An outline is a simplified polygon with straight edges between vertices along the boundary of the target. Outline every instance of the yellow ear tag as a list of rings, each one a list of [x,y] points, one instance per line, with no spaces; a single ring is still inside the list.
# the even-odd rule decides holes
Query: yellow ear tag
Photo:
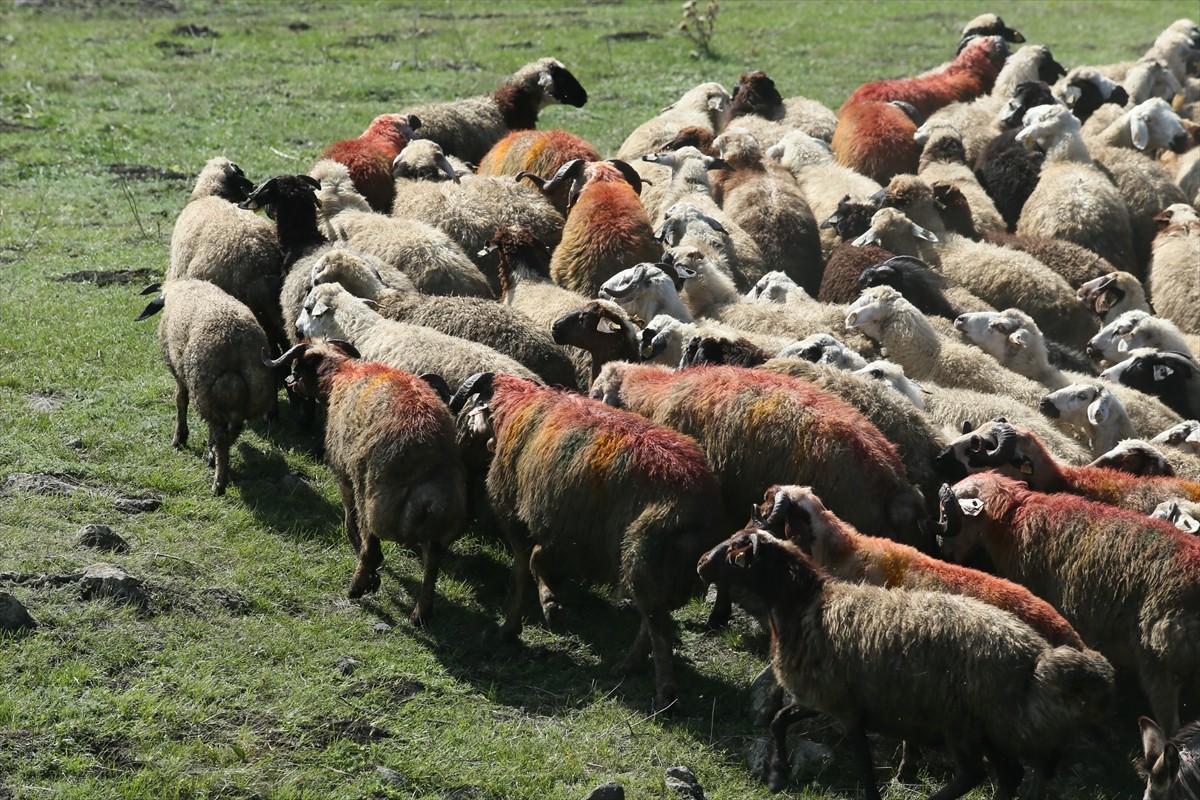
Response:
[[[1021,473],[1025,475],[1032,475],[1033,471],[1032,464],[1028,461],[1026,461],[1021,464],[1020,469]]]

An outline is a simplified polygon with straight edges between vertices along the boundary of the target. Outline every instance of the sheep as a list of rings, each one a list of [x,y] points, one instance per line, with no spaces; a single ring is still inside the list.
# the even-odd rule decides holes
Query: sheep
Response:
[[[420,126],[420,119],[406,114],[384,114],[376,117],[359,137],[335,142],[322,151],[321,158],[335,161],[345,165],[353,185],[375,212],[387,213],[391,209],[394,197],[392,174],[393,161],[417,135],[414,130]]]
[[[312,284],[337,283],[357,297],[373,301],[379,314],[387,319],[428,327],[446,334],[486,345],[524,365],[549,385],[578,389],[574,366],[566,352],[555,344],[547,331],[538,330],[531,318],[508,305],[478,298],[422,295],[410,284],[389,288],[369,261],[349,253],[334,251],[327,254],[313,269]]]
[[[688,342],[698,337],[710,336],[730,340],[736,339],[768,353],[778,353],[793,342],[791,339],[759,333],[738,331],[720,324],[687,322],[665,313],[661,313],[652,317],[640,333],[641,349],[641,360],[667,366],[675,366],[682,362]]]
[[[1187,420],[1159,433],[1151,440],[1153,444],[1177,449],[1200,458],[1200,421],[1194,420]]]
[[[1038,183],[1045,154],[1025,147],[1016,137],[1025,112],[1038,106],[1055,102],[1048,87],[1040,82],[1028,82],[1018,87],[1017,93],[1005,108],[1000,124],[1007,128],[983,146],[973,165],[973,171],[977,179],[992,200],[1010,232],[1016,229],[1023,205]],[[1016,127],[1011,127],[1011,115],[1016,115]]]
[[[896,174],[915,173],[919,162],[920,148],[914,139],[919,121],[919,113],[902,102],[861,102],[844,108],[838,115],[838,124],[831,142],[835,163],[853,170],[879,183],[885,183]]]
[[[1173,499],[1159,504],[1151,514],[1151,518],[1166,520],[1182,531],[1192,534],[1200,534],[1200,503],[1190,503]]]
[[[765,274],[763,255],[753,238],[715,206],[709,197],[690,199],[699,200],[704,209],[689,201],[679,201],[667,208],[656,231],[656,237],[665,248],[693,247],[708,251],[714,265],[731,278],[739,289],[753,284]],[[761,276],[751,281],[748,276]]]
[[[917,383],[906,376],[902,367],[889,361],[875,361],[854,369],[857,374],[880,382],[927,414],[932,423],[947,434],[944,438],[957,437],[964,429],[969,430],[975,427],[969,420],[983,418],[1012,420],[1023,425],[1033,432],[1056,457],[1068,463],[1078,464],[1085,463],[1090,457],[1089,452],[1079,443],[1050,425],[1046,419],[1027,406],[1006,396],[960,388],[947,388],[928,381]],[[922,483],[927,492],[933,489],[932,484]]]
[[[638,416],[582,397],[539,387],[511,376],[483,373],[462,383],[449,406],[457,414],[475,394],[476,435],[491,438],[494,456],[487,478],[488,493],[514,552],[510,597],[502,633],[511,638],[520,635],[523,593],[532,573],[545,620],[553,628],[564,623],[565,610],[557,593],[566,579],[619,583],[641,612],[641,626],[632,647],[613,672],[624,675],[638,668],[652,649],[654,658],[657,710],[673,705],[677,692],[672,664],[672,610],[681,607],[698,588],[688,562],[716,540],[725,512],[719,503],[717,483],[700,449],[690,438]]]
[[[326,283],[315,286],[306,298],[296,327],[307,337],[323,336],[347,341],[357,349],[365,360],[381,362],[391,367],[415,374],[436,373],[453,385],[482,370],[501,372],[536,381],[535,374],[515,360],[485,345],[459,338],[419,325],[385,319],[337,283]]]
[[[869,227],[869,214],[867,226],[848,240],[836,246],[828,257],[823,273],[821,286],[816,296],[819,301],[826,303],[850,303],[860,294],[858,283],[863,272],[894,257],[894,253],[875,244],[854,245],[850,243]],[[842,227],[850,228],[853,224],[849,222]],[[829,228],[837,227],[836,223]]]
[[[1114,271],[1080,284],[1076,295],[1099,319],[1102,325],[1107,325],[1126,311],[1137,310],[1149,313],[1150,309],[1142,283],[1132,274],[1122,271]]]
[[[709,334],[692,336],[687,342],[678,365],[679,369],[704,365],[726,365],[753,368],[761,365],[771,358],[771,354],[744,337],[733,337],[722,334],[715,335]]]
[[[944,183],[955,185],[967,198],[974,228],[982,233],[1006,232],[1007,225],[991,198],[976,177],[971,166],[975,160],[968,161],[960,132],[950,124],[926,122],[918,128],[915,139],[922,148],[917,173],[927,184]]]
[[[1052,418],[1060,419],[1086,433],[1091,442],[1092,454],[1097,457],[1111,450],[1120,440],[1137,438],[1145,433],[1132,418],[1122,400],[1123,387],[1096,381],[1079,381],[1063,386],[1047,394],[1040,405],[1041,412]],[[1141,414],[1140,418],[1145,419],[1147,415]]]
[[[756,136],[764,147],[769,147],[790,133],[797,130],[826,142],[830,141],[837,124],[837,116],[828,108],[818,101],[803,97],[782,98],[773,81],[761,69],[741,74],[733,90],[730,106],[730,123],[746,128]]]
[[[685,92],[678,101],[667,107],[657,116],[641,124],[628,135],[618,150],[615,157],[623,161],[634,162],[643,155],[657,151],[686,127],[697,127],[717,134],[723,129],[728,119],[731,97],[719,83],[710,82],[701,84]]]
[[[836,162],[829,146],[825,141],[801,131],[792,131],[766,150],[766,157],[777,161],[792,173],[816,220],[825,221],[836,212],[840,203],[846,201],[864,201],[882,189],[878,182]],[[822,257],[827,260],[839,241],[833,225],[820,230]]]
[[[393,168],[396,179],[396,202],[392,210],[393,217],[422,222],[440,229],[452,238],[482,271],[488,262],[477,255],[499,228],[526,227],[552,250],[559,244],[565,220],[540,191],[528,185],[503,177],[459,176],[448,163],[438,144],[418,139],[396,157]],[[499,291],[498,274],[485,271],[493,294]]]
[[[1009,308],[1001,312],[969,313],[957,318],[954,325],[970,341],[985,351],[1006,368],[1037,382],[1053,391],[1082,381],[1095,385],[1094,373],[1066,372],[1050,364],[1045,340],[1040,330],[1031,317],[1018,309]],[[1126,411],[1134,429],[1142,434],[1151,435],[1179,421],[1176,412],[1148,392],[1122,385],[1114,380],[1104,379],[1112,398]],[[1114,440],[1109,439],[1102,443],[1110,446]],[[1093,449],[1101,445],[1093,440]],[[1107,446],[1096,453],[1107,450]]]
[[[949,126],[958,132],[967,163],[974,164],[986,144],[1002,132],[1001,113],[1023,84],[1033,81],[1052,82],[1066,71],[1053,57],[1048,48],[1042,45],[1029,45],[1017,51],[1005,61],[990,92],[969,101],[948,104],[930,115],[925,125],[936,127]]]
[[[1195,482],[1200,482],[1200,459],[1173,448],[1159,449],[1149,442],[1141,439],[1129,438],[1121,441],[1115,446],[1091,462],[1088,466],[1109,468],[1141,476],[1176,476]]]
[[[1194,677],[1200,673],[1200,539],[1177,530],[1170,523],[1066,494],[1043,494],[999,473],[973,475],[942,491],[942,522],[928,526],[937,532],[945,556],[959,564],[980,550],[989,557],[998,575],[1022,584],[1055,607],[1089,644],[1109,658],[1118,670],[1135,672],[1158,720],[1170,731],[1179,728],[1179,709],[1181,688],[1195,689]]]
[[[984,242],[975,242],[964,236],[947,231],[943,225],[932,189],[915,176],[897,176],[889,185],[883,200],[884,206],[872,217],[871,230],[854,241],[858,243],[879,243],[896,254],[915,255],[938,268],[952,284],[965,288],[994,308],[1019,307],[1035,318],[1049,336],[1070,345],[1082,346],[1097,323],[1079,304],[1074,291],[1064,278],[1028,254]]]
[[[425,626],[432,616],[437,572],[450,544],[463,532],[466,497],[464,468],[455,443],[455,426],[444,402],[424,379],[379,363],[362,361],[354,347],[331,340],[298,344],[276,360],[264,362],[273,369],[292,364],[291,385],[301,396],[328,406],[324,456],[337,481],[343,504],[347,538],[357,557],[357,566],[347,592],[352,600],[379,588],[380,542],[386,540],[420,547],[425,569],[422,586],[410,618],[414,625]]]
[[[255,188],[238,166],[223,156],[209,160],[201,171],[189,201],[177,218],[171,234],[169,266],[166,273],[166,281],[190,278],[209,281],[250,308],[274,347],[282,348],[287,341],[278,305],[281,280],[280,247],[274,224],[237,205],[246,199]]]
[[[823,260],[817,222],[792,174],[774,161],[764,159],[758,141],[742,128],[727,128],[714,141],[722,159],[733,169],[719,171],[713,183],[714,197],[728,217],[754,239],[763,255],[764,271],[784,271],[811,294],[815,294],[820,286]]]
[[[979,36],[968,42],[945,69],[939,72],[906,79],[873,81],[857,88],[839,109],[839,120],[852,107],[867,102],[881,102],[902,101],[911,104],[922,118],[952,102],[971,100],[990,91],[1009,52],[1009,48],[1001,36]]]
[[[570,345],[581,349],[591,354],[591,371],[586,387],[597,377],[602,366],[610,361],[638,360],[641,353],[641,338],[637,324],[618,304],[605,300],[592,300],[555,321],[552,327],[553,341],[560,345]]]
[[[280,273],[286,277],[298,261],[330,241],[318,228],[317,215],[318,201],[315,194],[320,188],[319,181],[307,175],[281,175],[272,178],[261,184],[238,204],[238,208],[246,210],[268,209],[274,217],[280,258]]]
[[[1170,321],[1160,317],[1153,316],[1145,310],[1131,310],[1120,315],[1107,324],[1088,341],[1087,353],[1093,360],[1113,364],[1125,359],[1132,350],[1140,348],[1153,348],[1182,354],[1195,361],[1194,353],[1200,350],[1200,337],[1187,337]],[[1193,339],[1198,344],[1193,350]]]
[[[492,147],[479,163],[477,173],[480,177],[516,177],[524,171],[544,179],[548,179],[570,160],[581,159],[586,162],[599,161],[603,158],[598,150],[589,142],[576,135],[564,130],[520,130],[511,132]]]
[[[1147,782],[1144,796],[1145,800],[1189,800],[1200,795],[1200,721],[1190,723],[1179,730],[1174,737],[1168,739],[1168,735],[1158,724],[1146,717],[1140,717],[1139,722],[1143,747],[1143,756],[1138,763],[1139,771],[1145,774]]]
[[[1185,204],[1171,204],[1153,218],[1159,225],[1159,230],[1152,243],[1152,253],[1147,272],[1147,289],[1157,314],[1172,321],[1183,332],[1200,336],[1200,268],[1200,216],[1195,209]]]
[[[578,196],[567,217],[560,244],[554,249],[550,264],[550,274],[555,283],[588,297],[595,296],[603,282],[621,270],[643,261],[655,261],[661,254],[661,248],[655,240],[650,222],[638,198],[639,185],[631,185],[625,171],[626,165],[615,162],[596,162],[588,164],[577,159],[563,167],[556,176],[541,188],[551,194],[559,183],[573,178],[581,187],[571,193]]]
[[[957,319],[961,312],[947,297],[948,288],[944,277],[919,258],[903,255],[889,258],[862,271],[856,282],[855,290],[844,302],[852,302],[865,290],[874,286],[888,285],[895,289],[925,315],[953,319]],[[874,246],[864,244],[864,248]]]
[[[1129,70],[1142,60],[1163,60],[1178,80],[1182,81],[1186,74],[1188,65],[1194,58],[1197,47],[1195,37],[1196,23],[1188,19],[1178,19],[1161,32],[1151,46],[1137,61],[1126,61],[1099,67],[1100,71],[1112,80],[1120,81],[1124,80]]]
[[[1136,275],[1142,274],[1142,265],[1136,262],[1130,215],[1124,200],[1111,179],[1096,166],[1080,134],[1080,123],[1066,108],[1059,106],[1041,106],[1027,112],[1016,138],[1028,147],[1038,147],[1046,154],[1037,186],[1025,201],[1016,229],[1016,233],[1064,238],[1094,251],[1108,259],[1118,268]]]
[[[1055,86],[1054,93],[1055,99],[1068,107],[1081,123],[1087,123],[1090,117],[1104,105],[1111,104],[1118,108],[1124,107],[1129,102],[1129,95],[1124,87],[1099,73],[1094,67],[1080,66],[1072,69]]]
[[[1102,372],[1101,378],[1157,397],[1183,419],[1200,417],[1200,370],[1195,359],[1179,353],[1148,348],[1136,348],[1125,353],[1125,359]],[[1162,430],[1169,425],[1163,424],[1153,430]],[[1173,420],[1171,425],[1181,420]]]
[[[818,333],[800,340],[780,352],[778,358],[802,359],[816,364],[835,367],[841,370],[857,370],[868,365],[866,359],[837,339],[828,333]]]
[[[344,164],[322,159],[309,173],[321,183],[316,195],[320,204],[322,229],[329,239],[346,241],[351,247],[375,256],[386,263],[397,267],[410,276],[419,290],[431,294],[449,294],[490,298],[494,296],[486,278],[451,238],[436,227],[420,222],[393,218],[372,212],[360,194],[354,190]]]
[[[914,541],[915,520],[924,504],[920,494],[909,482],[894,446],[855,408],[807,383],[764,371],[733,367],[695,367],[674,373],[655,366],[610,361],[592,385],[590,395],[616,407],[634,411],[697,439],[722,485],[726,508],[740,508],[757,501],[763,486],[783,480],[811,484],[837,512],[863,530]],[[871,501],[864,501],[861,486],[872,486]]]
[[[229,452],[247,420],[276,413],[278,377],[260,361],[268,345],[265,333],[249,308],[210,282],[192,279],[180,279],[150,286],[143,294],[158,290],[159,294],[136,319],[140,322],[165,308],[157,333],[168,368],[175,379],[176,424],[171,446],[184,448],[188,439],[187,410],[190,401],[209,428],[207,451],[209,467],[216,467],[212,487],[213,495],[224,495],[229,478]]]
[[[778,792],[787,782],[786,733],[803,706],[832,715],[846,731],[856,754],[868,798],[879,800],[867,729],[915,741],[944,741],[955,761],[955,776],[936,796],[941,800],[958,798],[984,780],[983,755],[987,754],[998,774],[1000,796],[1010,797],[1023,777],[1022,759],[1034,764],[1033,796],[1040,796],[1072,727],[1094,718],[1112,699],[1114,678],[1112,668],[1099,654],[1051,644],[1015,616],[973,598],[936,592],[885,588],[834,580],[796,545],[765,533],[743,531],[704,554],[697,568],[702,579],[741,585],[766,602],[770,610],[772,662],[777,679],[798,701],[780,711],[771,724],[772,746],[768,774],[769,787]],[[971,675],[970,681],[945,679],[947,675]]]
[[[937,459],[938,469],[945,475],[956,479],[983,470],[991,470],[1027,483],[1032,490],[1039,492],[1064,492],[1146,515],[1165,499],[1180,497],[1189,500],[1200,500],[1200,483],[1174,477],[1138,477],[1109,469],[1071,466],[1057,462],[1046,450],[1043,442],[1026,427],[994,419],[973,430],[967,430],[958,438],[952,441]]]
[[[438,143],[446,153],[477,164],[496,143],[512,130],[536,128],[539,111],[547,105],[558,102],[580,108],[587,103],[587,92],[571,72],[556,59],[543,58],[522,67],[490,94],[444,103],[437,103],[414,107],[404,112],[419,116],[421,137]]]

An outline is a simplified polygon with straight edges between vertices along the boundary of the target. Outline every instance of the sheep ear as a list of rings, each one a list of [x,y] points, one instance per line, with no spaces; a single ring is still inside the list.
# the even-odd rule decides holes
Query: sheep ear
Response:
[[[1166,379],[1174,373],[1174,369],[1165,364],[1154,365],[1153,372],[1153,379],[1156,381],[1161,381]]]
[[[318,302],[310,312],[310,316],[317,317],[321,316],[329,310],[329,308],[324,302]]]
[[[554,83],[553,78],[549,72],[543,72],[539,74],[538,81],[538,85],[543,89],[551,89]]]
[[[1008,342],[1011,348],[1016,349],[1022,349],[1028,346],[1030,337],[1029,332],[1024,329],[1019,329],[1011,334],[1008,338]]]
[[[596,328],[597,332],[604,334],[610,334],[619,332],[619,327],[606,317],[601,317],[598,322]]]
[[[776,160],[780,160],[784,154],[784,150],[783,146],[779,144],[775,144],[768,148],[765,153],[766,157]]]
[[[709,109],[715,111],[719,112],[724,110],[726,106],[725,98],[721,96],[716,96],[709,99],[707,104]]]
[[[1117,351],[1122,353],[1127,352],[1130,350],[1128,339],[1123,338],[1118,341],[1117,346]]]
[[[1137,150],[1144,150],[1149,142],[1149,131],[1147,123],[1144,117],[1139,114],[1132,114],[1130,121],[1132,142]]]
[[[939,241],[935,234],[928,230],[912,222],[911,231],[913,236],[919,239],[930,242],[935,243]]]
[[[1082,96],[1082,89],[1074,85],[1070,85],[1064,90],[1062,99],[1067,107],[1073,109],[1077,102]]]
[[[1092,425],[1100,425],[1104,423],[1110,415],[1110,408],[1111,396],[1106,391],[1090,404],[1087,410],[1087,418]]]
[[[732,554],[731,562],[736,566],[740,568],[747,568],[757,554],[758,545],[759,541],[757,533],[751,533],[748,538],[750,542],[749,548],[741,548],[737,552]]]
[[[974,517],[979,515],[983,510],[984,505],[982,501],[976,498],[959,498],[958,503],[960,508],[965,515]]]
[[[1200,532],[1200,521],[1198,521],[1189,517],[1175,523],[1177,527],[1186,533],[1193,534]]]
[[[851,246],[858,247],[875,243],[880,241],[877,233],[874,228],[870,228],[865,232],[851,242]]]
[[[1167,743],[1167,739],[1161,728],[1153,720],[1142,716],[1139,720],[1144,755],[1148,766],[1153,764],[1162,754]]]

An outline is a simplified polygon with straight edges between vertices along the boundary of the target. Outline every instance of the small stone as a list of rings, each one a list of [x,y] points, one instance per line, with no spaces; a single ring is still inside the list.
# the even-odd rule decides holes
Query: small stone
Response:
[[[147,603],[147,598],[143,590],[141,581],[131,576],[118,566],[107,563],[99,563],[90,566],[85,570],[80,580],[81,596],[84,600],[108,598],[124,603],[144,607]]]
[[[14,632],[36,628],[37,624],[20,601],[13,595],[7,592],[0,592],[0,631],[7,632]]]
[[[85,525],[79,530],[77,537],[78,544],[82,546],[117,552],[126,552],[130,549],[127,542],[106,525],[93,523]]]
[[[65,442],[66,447],[74,449],[83,449],[84,445],[82,438],[75,437],[70,439]]]
[[[828,747],[806,739],[800,739],[793,742],[789,752],[790,775],[789,782],[807,780],[819,774],[832,763],[833,753]],[[767,766],[773,745],[770,736],[753,740],[746,752],[750,773],[759,780],[765,781],[767,776]]]
[[[377,775],[383,783],[401,788],[406,788],[409,784],[409,779],[402,774],[394,770],[378,764],[375,769]]]
[[[345,676],[351,675],[360,665],[359,661],[348,655],[341,655],[334,664],[334,670]]]
[[[379,622],[374,624],[372,628],[374,632],[381,634],[387,633],[392,630],[392,626],[387,623],[383,622]]]
[[[114,503],[117,510],[127,514],[135,514],[155,511],[161,506],[162,502],[159,498],[146,498],[120,497]]]
[[[583,800],[625,800],[625,793],[623,787],[618,783],[614,781],[610,781],[593,789]]]
[[[684,766],[674,766],[666,770],[665,782],[668,789],[672,790],[680,800],[706,800],[703,789],[690,769]]]
[[[752,682],[749,693],[749,710],[757,725],[767,726],[776,712],[786,704],[786,696],[776,679],[772,665],[768,664]]]

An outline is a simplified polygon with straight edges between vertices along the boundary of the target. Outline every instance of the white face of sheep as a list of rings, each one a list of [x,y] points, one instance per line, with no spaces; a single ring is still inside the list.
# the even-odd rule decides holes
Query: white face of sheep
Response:
[[[887,361],[874,361],[859,369],[855,370],[855,374],[874,380],[880,381],[910,401],[918,409],[924,411],[925,407],[923,395],[924,391],[920,384],[908,378],[900,366]]]
[[[305,298],[302,310],[296,324],[298,331],[305,337],[349,338],[336,322],[332,304],[336,296],[346,294],[338,284],[325,284],[313,288]]]
[[[1157,435],[1151,440],[1153,444],[1169,446],[1200,455],[1200,421],[1194,420],[1187,420],[1172,427]]]
[[[1176,500],[1168,500],[1158,505],[1150,515],[1151,518],[1166,520],[1182,531],[1192,534],[1200,534],[1200,520],[1181,507]]]
[[[777,143],[766,150],[765,156],[779,162],[790,169],[830,163],[834,158],[829,144],[802,131],[791,131]]]
[[[935,234],[908,219],[900,210],[890,207],[884,207],[875,212],[868,230],[852,241],[851,246],[859,247],[870,244],[880,244],[886,248],[895,250],[898,243],[911,250],[915,250],[919,241],[934,243],[939,241]]]
[[[986,352],[1002,364],[1006,364],[1013,355],[1032,344],[1033,334],[1024,325],[1022,320],[1005,312],[974,312],[960,315],[954,322],[954,328],[964,334],[966,338]]]
[[[1168,148],[1180,153],[1187,149],[1189,137],[1179,117],[1162,97],[1155,97],[1136,106],[1129,114],[1130,134],[1133,145],[1139,150]],[[1173,90],[1170,96],[1175,95]]]
[[[1102,426],[1112,417],[1113,405],[1117,402],[1111,393],[1098,384],[1076,383],[1047,394],[1041,404],[1042,412],[1052,417],[1059,417],[1069,424],[1087,430]]]
[[[877,341],[881,338],[883,324],[891,317],[895,299],[899,295],[889,287],[878,287],[868,290],[846,309],[845,328],[860,330],[867,336]]]
[[[599,294],[602,299],[614,301],[629,314],[644,319],[652,319],[670,305],[672,298],[678,303],[678,293],[672,279],[657,267],[647,264],[642,264],[635,267],[623,270],[609,279],[601,286]]]
[[[1148,313],[1141,311],[1131,311],[1123,314],[1100,330],[1087,344],[1087,353],[1094,359],[1102,359],[1115,364],[1128,358],[1131,350],[1142,347],[1151,346],[1154,337],[1142,324],[1151,317]]]
[[[809,299],[807,293],[786,274],[780,271],[773,271],[765,274],[747,293],[747,298],[765,304],[786,304],[794,293],[799,293],[799,299]]]
[[[1065,106],[1046,105],[1029,109],[1023,120],[1023,127],[1015,137],[1029,149],[1036,147],[1044,151],[1049,150],[1056,141],[1079,133],[1081,124]]]

